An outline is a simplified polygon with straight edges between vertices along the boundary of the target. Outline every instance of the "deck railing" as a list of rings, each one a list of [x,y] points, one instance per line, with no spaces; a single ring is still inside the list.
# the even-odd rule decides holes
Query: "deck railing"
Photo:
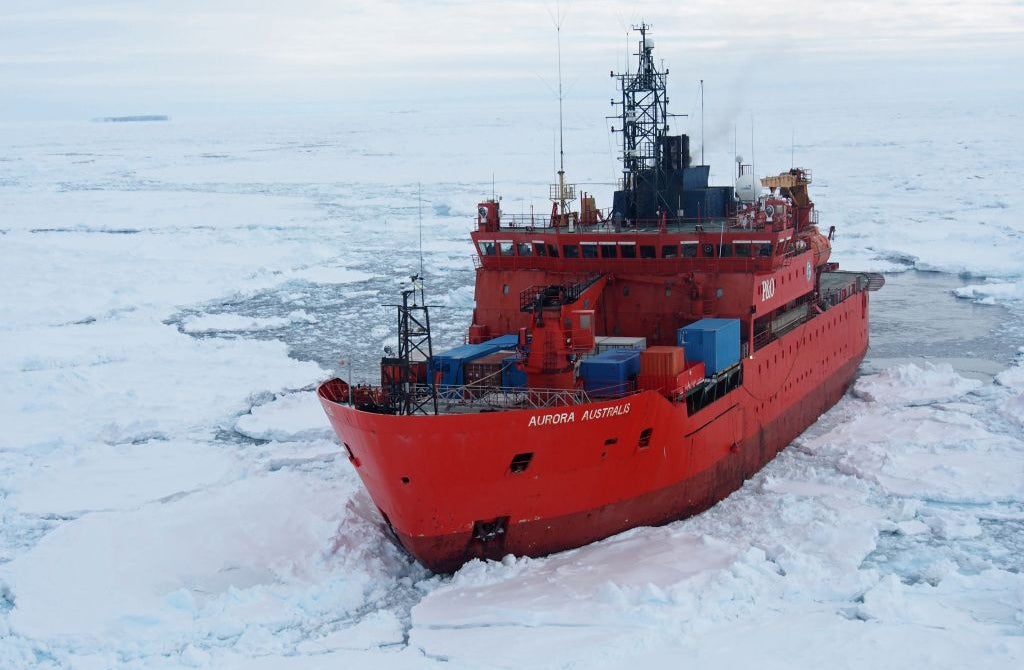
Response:
[[[590,398],[585,391],[577,389],[528,389],[511,387],[467,385],[438,385],[437,390],[439,413],[476,412],[487,410],[530,409],[569,406],[590,403]],[[430,385],[417,385],[413,391],[418,396],[429,397],[432,391]]]

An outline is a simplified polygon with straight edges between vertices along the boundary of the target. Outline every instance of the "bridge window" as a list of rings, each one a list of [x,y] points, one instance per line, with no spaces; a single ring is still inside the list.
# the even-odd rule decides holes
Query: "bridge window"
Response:
[[[600,244],[601,258],[616,258],[616,245],[612,244]]]
[[[517,252],[519,256],[532,256],[533,252],[532,246],[528,243],[524,242],[519,242],[517,245]]]
[[[559,253],[556,245],[548,244],[548,254],[550,257],[557,258],[559,255]]]
[[[533,245],[534,249],[534,253],[538,256],[546,256],[546,247],[544,243],[534,243]]]
[[[722,244],[720,247],[720,257],[733,257],[733,246],[730,244]]]
[[[585,258],[598,258],[597,245],[593,243],[581,243],[582,257]]]
[[[734,246],[735,255],[738,257],[748,257],[748,258],[752,256],[752,245],[748,243],[736,243]]]
[[[697,257],[698,247],[697,242],[689,243],[684,242],[682,245],[682,257],[687,258],[692,258]]]
[[[621,258],[636,258],[636,246],[631,244],[629,245],[620,245],[620,252]]]
[[[579,258],[579,249],[577,245],[564,245],[563,248],[564,258]]]
[[[652,245],[640,245],[640,257],[644,259],[651,259],[656,258],[656,248]]]
[[[761,257],[771,257],[772,253],[772,245],[769,241],[769,243],[763,243],[759,245],[758,256]]]
[[[505,256],[514,256],[514,247],[513,242],[509,241],[499,241],[499,251],[500,255]]]
[[[481,255],[492,256],[496,255],[496,247],[494,241],[481,241],[479,244]]]
[[[678,255],[678,245],[662,245],[662,258],[676,258]]]

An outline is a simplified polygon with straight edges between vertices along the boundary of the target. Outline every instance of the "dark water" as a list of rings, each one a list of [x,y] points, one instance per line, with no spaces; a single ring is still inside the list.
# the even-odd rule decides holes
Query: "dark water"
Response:
[[[986,379],[1009,366],[1022,342],[1019,316],[1006,307],[995,305],[981,305],[954,295],[953,290],[982,280],[943,273],[910,271],[886,275],[886,286],[871,295],[870,349],[861,369],[868,373],[899,363],[929,361],[935,363],[948,362],[959,372],[967,376]]]
[[[295,310],[302,310],[317,321],[311,323],[297,322],[282,328],[240,333],[225,331],[191,334],[195,337],[239,337],[281,341],[288,345],[290,356],[298,360],[315,362],[330,372],[348,377],[350,362],[352,377],[358,381],[379,381],[379,360],[386,344],[395,345],[397,329],[396,308],[384,306],[400,302],[399,277],[376,276],[361,282],[338,284],[321,284],[304,281],[291,281],[273,289],[248,295],[233,296],[182,310],[166,321],[181,328],[186,318],[199,315],[228,313],[260,318],[285,317]],[[431,311],[431,328],[435,348],[445,348],[461,344],[471,319],[472,305],[449,304],[444,292],[437,291],[427,295],[428,303],[436,306]],[[468,286],[472,281],[472,269],[464,271],[450,271],[443,276],[433,276],[427,272],[427,286]]]

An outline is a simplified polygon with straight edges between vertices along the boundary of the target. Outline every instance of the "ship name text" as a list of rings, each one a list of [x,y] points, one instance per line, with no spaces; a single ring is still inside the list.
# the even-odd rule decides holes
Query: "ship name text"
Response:
[[[529,419],[528,427],[550,426],[577,422],[577,410],[534,416]],[[579,421],[587,421],[625,415],[630,412],[630,403],[625,403],[621,405],[584,410],[579,417]]]

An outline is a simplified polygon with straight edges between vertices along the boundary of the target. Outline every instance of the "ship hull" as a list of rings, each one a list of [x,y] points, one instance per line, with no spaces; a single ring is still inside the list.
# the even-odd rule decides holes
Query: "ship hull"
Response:
[[[365,412],[334,401],[321,387],[321,402],[376,505],[404,547],[423,564],[437,572],[451,572],[471,558],[500,558],[507,554],[538,556],[580,546],[636,526],[658,525],[699,513],[732,493],[844,395],[867,349],[868,295],[861,292],[770,343],[743,361],[743,384],[695,413],[652,390],[604,402],[566,408],[432,416],[395,416]]]

